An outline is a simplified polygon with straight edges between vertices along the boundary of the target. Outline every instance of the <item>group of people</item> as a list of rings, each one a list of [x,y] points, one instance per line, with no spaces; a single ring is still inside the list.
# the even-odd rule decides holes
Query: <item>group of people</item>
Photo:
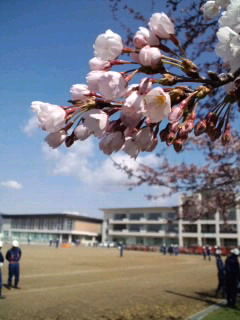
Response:
[[[209,246],[203,246],[202,251],[203,255],[203,259],[206,260],[211,261],[211,252],[212,248]]]
[[[231,250],[224,263],[221,256],[221,250],[219,247],[215,252],[217,270],[218,274],[218,285],[216,291],[216,297],[219,297],[220,294],[222,298],[226,297],[227,301],[227,306],[233,308],[236,306],[236,303],[240,281],[240,267],[238,259],[240,252],[237,248]]]
[[[8,267],[8,280],[6,285],[4,286],[8,289],[14,288],[16,289],[20,289],[19,285],[18,287],[20,276],[20,267],[19,262],[21,258],[22,253],[20,247],[19,249],[19,244],[17,240],[12,241],[12,246],[8,251],[7,249],[6,255],[5,257],[9,264]],[[3,282],[2,279],[2,269],[4,262],[4,257],[1,250],[3,246],[3,244],[1,240],[0,242],[0,299],[4,299],[5,297],[2,293]],[[13,282],[13,278],[14,280],[14,285]]]
[[[168,252],[169,255],[175,255],[175,256],[179,255],[179,249],[178,245],[171,244],[168,248],[164,243],[160,248],[160,252],[164,254],[165,256]]]

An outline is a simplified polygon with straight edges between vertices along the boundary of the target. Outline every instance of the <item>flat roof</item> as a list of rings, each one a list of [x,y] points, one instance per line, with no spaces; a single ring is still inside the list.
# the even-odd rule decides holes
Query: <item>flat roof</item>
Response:
[[[14,217],[18,218],[25,217],[33,217],[46,216],[50,217],[57,216],[74,218],[82,221],[91,222],[102,223],[103,219],[93,217],[85,216],[80,214],[74,213],[69,213],[65,212],[61,213],[61,212],[59,213],[7,213],[9,214],[4,213],[0,213],[0,215],[4,218],[9,218]]]
[[[175,210],[179,208],[179,206],[175,205],[177,206],[164,206],[144,207],[124,207],[108,208],[101,208],[99,209],[105,212],[109,211],[113,211],[120,210],[118,211],[124,210],[124,211],[128,210],[132,211],[143,210],[161,210],[170,210],[174,209]]]

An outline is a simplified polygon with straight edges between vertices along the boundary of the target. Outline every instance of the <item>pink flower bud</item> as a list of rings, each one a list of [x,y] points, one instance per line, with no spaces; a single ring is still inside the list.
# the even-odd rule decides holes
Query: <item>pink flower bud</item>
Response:
[[[225,145],[231,142],[232,138],[230,125],[228,125],[222,136],[221,140],[222,144],[222,145],[226,146]]]
[[[207,128],[207,122],[204,118],[204,120],[202,120],[199,122],[197,124],[194,129],[194,132],[195,136],[198,136],[205,132]]]
[[[148,147],[145,151],[148,152],[152,152],[156,147],[158,143],[158,140],[156,136],[155,139],[154,137],[151,143],[150,143]]]
[[[171,132],[167,135],[166,142],[168,146],[172,144],[176,136],[176,134],[172,132]]]
[[[178,152],[182,151],[183,147],[183,140],[179,139],[176,139],[174,142],[173,146],[176,152]]]
[[[179,123],[177,120],[176,122],[172,122],[170,126],[170,131],[176,133],[178,131],[179,127]]]
[[[178,122],[181,118],[183,115],[183,110],[181,106],[177,106],[176,108],[175,106],[169,114],[168,117],[169,122]]]
[[[187,120],[184,125],[184,128],[186,131],[188,133],[192,131],[194,127],[194,121],[191,120]]]
[[[188,132],[183,125],[179,130],[178,133],[178,137],[185,140],[188,138]]]
[[[207,126],[214,127],[216,124],[218,120],[218,117],[216,113],[210,112],[209,112],[206,118],[207,122]]]
[[[162,142],[166,141],[167,137],[167,136],[169,133],[169,124],[167,127],[160,131],[159,135]]]
[[[217,127],[209,127],[207,131],[209,138],[210,136],[211,141],[214,141],[218,139],[221,135],[221,129]]]

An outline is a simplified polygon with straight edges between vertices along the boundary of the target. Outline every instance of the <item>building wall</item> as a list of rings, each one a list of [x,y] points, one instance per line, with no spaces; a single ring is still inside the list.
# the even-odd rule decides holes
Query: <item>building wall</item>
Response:
[[[77,221],[75,221],[74,224],[74,230],[77,231],[83,231],[87,232],[100,233],[101,231],[101,224],[97,223]]]
[[[128,245],[135,245],[158,246],[164,244],[169,245],[178,243],[178,232],[177,211],[177,207],[155,207],[153,208],[129,208],[103,209],[104,213],[103,232],[103,241],[109,241],[122,242]]]
[[[227,224],[221,219],[218,212],[211,216],[207,216],[200,220],[194,221],[190,221],[183,218],[182,213],[182,207],[158,208],[123,208],[103,209],[104,214],[103,229],[103,241],[121,241],[129,245],[135,245],[158,246],[164,244],[168,245],[177,243],[181,247],[201,246],[205,245],[227,247],[233,247],[240,246],[240,210],[238,207],[231,210]]]

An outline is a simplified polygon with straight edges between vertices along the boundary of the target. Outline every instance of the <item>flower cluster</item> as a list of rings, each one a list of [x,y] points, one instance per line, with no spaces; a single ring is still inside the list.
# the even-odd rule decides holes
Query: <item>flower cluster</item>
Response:
[[[133,48],[125,47],[121,36],[109,30],[99,35],[94,44],[94,56],[89,62],[90,71],[86,77],[86,84],[75,84],[70,88],[71,100],[71,106],[59,106],[37,101],[32,102],[32,109],[37,115],[40,127],[49,133],[45,140],[52,148],[56,148],[64,142],[68,148],[76,141],[84,140],[93,135],[99,139],[99,147],[105,154],[109,155],[120,150],[135,158],[141,152],[150,152],[155,149],[160,140],[169,145],[173,144],[176,151],[181,151],[188,138],[189,133],[194,130],[196,135],[205,132],[209,133],[219,122],[223,122],[212,110],[213,115],[207,123],[212,129],[203,130],[203,125],[195,122],[198,102],[215,89],[235,79],[228,75],[220,76],[209,72],[209,78],[201,77],[197,66],[183,55],[183,50],[175,34],[175,27],[170,18],[164,13],[154,13],[149,20],[148,27],[140,27],[133,38]],[[238,99],[237,95],[228,96],[220,106],[229,106]],[[200,83],[201,85],[193,89],[187,86],[176,85],[182,82]],[[229,128],[229,107],[227,115],[223,121],[225,128]],[[216,0],[211,2],[218,3],[218,7],[224,7],[225,1]],[[126,68],[131,65],[131,68],[124,71],[115,71],[114,67]],[[168,121],[166,128],[161,130],[159,125]],[[145,74],[141,79],[133,83],[133,79],[139,79],[139,74]],[[230,18],[225,14],[222,24]],[[226,11],[230,13],[230,8],[233,4],[233,0]],[[219,132],[213,137],[220,137],[223,132]],[[172,73],[174,68],[181,72]],[[167,68],[168,66],[172,68],[170,72]],[[209,10],[206,4],[205,11]],[[211,121],[214,116],[217,120]],[[121,57],[125,55],[125,60]]]
[[[223,12],[221,18],[219,19],[219,23],[220,27],[217,33],[217,38],[218,36],[219,43],[216,48],[216,54],[222,57],[225,62],[229,64],[232,72],[236,71],[240,65],[240,0],[231,0],[230,4],[227,7],[226,11]]]
[[[212,1],[207,1],[201,8],[203,12],[205,18],[210,19],[211,19],[219,15],[222,9],[225,9],[228,5],[230,1],[231,0],[210,0]]]

